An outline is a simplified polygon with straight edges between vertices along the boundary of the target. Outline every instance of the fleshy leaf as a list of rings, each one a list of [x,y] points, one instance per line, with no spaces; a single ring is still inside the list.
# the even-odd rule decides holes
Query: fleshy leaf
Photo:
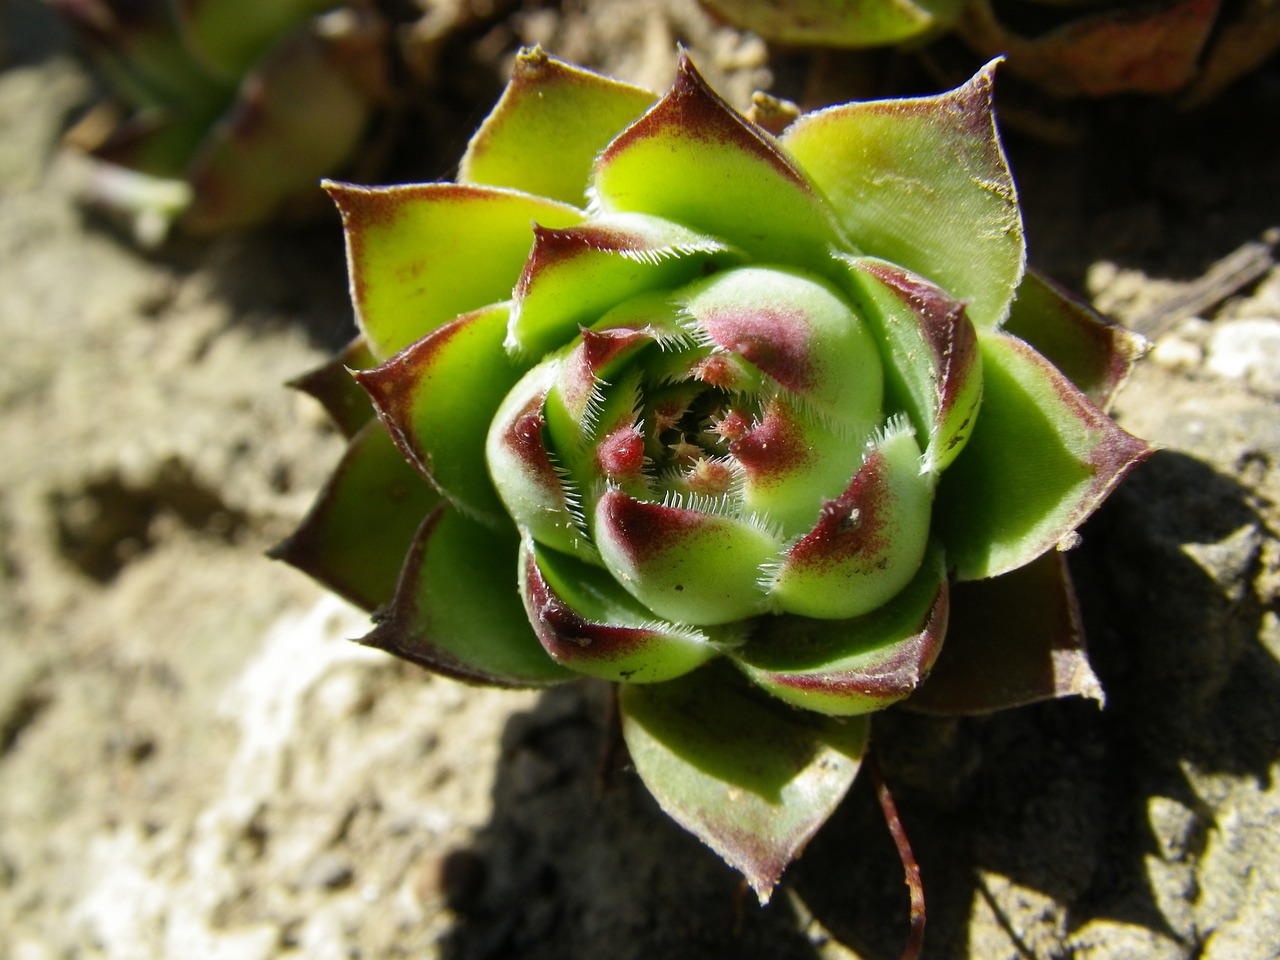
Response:
[[[1092,401],[1104,410],[1108,409],[1115,394],[1126,379],[1132,366],[1146,351],[1148,343],[1144,337],[1102,317],[1088,305],[1036,271],[1028,271],[1019,287],[1005,331],[1026,341],[1058,368]]]
[[[835,288],[810,273],[783,268],[743,267],[720,272],[679,292],[680,304],[689,317],[687,326],[698,330],[721,351],[741,357],[834,424],[853,425],[859,432],[880,419],[883,374],[876,343],[867,325]]]
[[[371,419],[352,439],[344,456],[299,528],[269,552],[272,558],[285,561],[362,608],[372,610],[387,602],[393,595],[405,555],[422,520],[439,502],[439,496],[405,461],[381,424]]]
[[[952,591],[952,610],[946,645],[927,681],[906,705],[928,713],[967,714],[990,712],[1052,698],[1081,695],[1103,702],[1102,689],[1087,660],[1080,617],[1065,558],[1060,552],[1051,552],[1023,567],[993,579],[956,584]]]
[[[360,641],[455,679],[498,686],[535,687],[559,682],[573,676],[546,655],[530,626],[513,582],[517,567],[518,541],[513,532],[504,536],[470,520],[444,504],[431,513],[417,530],[391,605],[380,613],[376,628]]]
[[[574,489],[562,466],[553,460],[544,436],[547,424],[544,408],[548,393],[555,381],[561,361],[550,358],[529,371],[505,397],[493,419],[487,435],[485,453],[489,471],[501,500],[516,526],[539,542],[592,561],[596,553],[587,536],[581,501],[581,491]]]
[[[623,685],[619,695],[624,738],[638,773],[663,810],[745,876],[762,903],[767,903],[783,871],[800,853],[844,797],[857,774],[866,746],[868,725],[865,719],[838,720],[794,709],[750,687],[729,667],[712,664],[676,680],[656,685]]]
[[[533,241],[532,222],[564,228],[582,221],[583,213],[565,204],[505,189],[441,183],[370,188],[331,182],[325,184],[343,215],[352,294],[359,324],[375,354],[384,359],[458,315],[508,300]]]
[[[1001,332],[982,337],[984,393],[976,427],[964,452],[944,475],[939,492],[937,515],[950,560],[960,580],[991,578],[1026,564],[1068,537],[1094,510],[1128,471],[1152,452],[1150,446],[1121,429],[1042,356],[1023,341]]]
[[[640,214],[617,214],[593,219],[590,223],[563,230],[534,227],[535,242],[517,286],[507,346],[523,355],[537,356],[570,340],[580,325],[590,326],[614,306],[642,292],[673,289],[705,273],[714,262],[732,257],[726,244],[670,222]]]
[[[703,664],[720,651],[706,632],[690,626],[660,620],[622,589],[606,571],[526,540],[522,545],[520,588],[528,617],[544,648],[553,659],[579,673],[607,680],[634,683],[650,683],[674,679]]]
[[[508,187],[580,206],[585,202],[591,167],[597,155],[619,132],[643,113],[656,100],[654,93],[563,63],[535,47],[518,52],[511,79],[498,103],[470,141],[460,165],[458,182]]]
[[[366,127],[372,107],[366,95],[338,66],[322,38],[312,32],[301,32],[276,49],[241,87],[235,107],[211,130],[209,137],[192,159],[186,175],[194,190],[193,205],[184,213],[183,226],[197,233],[239,228],[267,220],[287,200],[338,169],[355,148]]]
[[[775,43],[810,46],[836,46],[856,48],[896,44],[950,26],[959,14],[964,0],[789,0],[785,4],[774,0],[703,0],[704,4],[738,26],[746,28]]]
[[[794,264],[818,271],[828,268],[827,248],[839,240],[839,231],[826,207],[806,177],[779,148],[771,136],[744,119],[707,86],[686,55],[682,53],[674,86],[655,106],[608,145],[595,167],[593,197],[604,212],[641,212],[671,220],[719,238],[759,260]]]
[[[595,542],[606,568],[631,594],[660,617],[693,625],[715,625],[741,620],[763,610],[764,593],[757,581],[757,569],[778,552],[780,542],[773,532],[750,520],[716,511],[712,503],[694,503],[690,506],[658,504],[636,499],[619,490],[609,490],[597,502],[593,526]]]
[[[352,377],[351,371],[364,369],[375,365],[377,361],[370,352],[363,338],[357,337],[337,355],[318,367],[290,381],[287,385],[307,394],[318,401],[340,432],[349,439],[373,418],[374,411],[367,394]]]
[[[819,620],[788,616],[761,618],[747,645],[730,655],[752,681],[786,703],[831,715],[856,715],[878,710],[911,695],[930,670],[948,632],[949,587],[941,549],[935,549],[906,588],[888,602],[864,616],[848,620]]]
[[[982,394],[981,357],[976,334],[963,305],[926,280],[890,263],[864,258],[849,258],[850,276],[864,302],[864,315],[876,326],[885,349],[885,368],[890,387],[906,405],[919,436],[927,436],[924,469],[939,473],[955,459],[968,439]]]
[[[807,114],[788,127],[781,140],[833,205],[841,225],[861,251],[899,265],[932,281],[966,305],[970,320],[981,330],[1003,322],[1024,269],[1025,253],[1022,224],[1014,186],[997,133],[991,101],[994,61],[957,90],[937,96],[844,104]]]
[[[745,509],[765,517],[779,527],[784,536],[796,536],[810,530],[821,514],[825,502],[841,495],[860,464],[864,442],[872,432],[870,427],[854,436],[835,431],[822,419],[805,414],[804,410],[780,397],[770,402],[747,434],[729,444],[729,450],[742,471],[742,502]]]
[[[769,601],[780,611],[823,619],[858,617],[886,603],[912,580],[926,554],[935,477],[921,470],[921,454],[910,426],[898,419],[870,447],[861,466],[842,495],[823,504],[815,527],[788,547],[768,572]]]
[[[485,453],[485,435],[502,401],[528,368],[510,359],[502,345],[510,310],[503,304],[467,314],[445,324],[401,351],[380,367],[356,374],[403,453],[455,506],[472,518],[496,527],[505,523],[505,514],[489,476]]]

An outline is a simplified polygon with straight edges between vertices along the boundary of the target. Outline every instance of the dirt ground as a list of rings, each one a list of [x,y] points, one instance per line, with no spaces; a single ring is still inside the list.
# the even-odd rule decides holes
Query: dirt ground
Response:
[[[906,892],[868,787],[860,783],[762,911],[709,851],[666,820],[630,773],[598,791],[595,775],[606,691],[590,684],[537,695],[473,689],[427,675],[346,640],[365,632],[364,618],[262,554],[300,518],[341,448],[309,403],[281,387],[351,334],[338,226],[203,242],[179,241],[148,257],[70,199],[81,167],[57,148],[60,131],[92,98],[91,80],[38,0],[9,0],[0,10],[0,341],[7,345],[0,377],[0,959],[373,958],[892,958],[905,938]],[[994,960],[1263,960],[1280,957],[1280,416],[1280,274],[1274,256],[1280,219],[1280,160],[1271,144],[1280,107],[1280,65],[1274,62],[1209,108],[1187,114],[1158,103],[1124,100],[1068,113],[1071,143],[1048,144],[1011,129],[1007,144],[1025,205],[1032,259],[1157,344],[1118,401],[1120,422],[1163,447],[1088,525],[1073,558],[1107,706],[1066,701],[955,722],[891,712],[876,722],[877,746],[923,868],[930,914],[925,957]],[[807,60],[708,21],[691,2],[584,1],[521,12],[463,48],[496,91],[504,57],[526,41],[660,89],[670,76],[677,39],[738,105],[759,85],[794,95]],[[441,129],[439,142],[455,144],[466,130]]]

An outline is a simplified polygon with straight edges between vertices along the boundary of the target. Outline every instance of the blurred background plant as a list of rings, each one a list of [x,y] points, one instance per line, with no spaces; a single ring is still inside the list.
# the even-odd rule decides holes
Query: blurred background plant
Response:
[[[902,45],[919,48],[952,33],[983,59],[1002,54],[1008,57],[1007,70],[1057,98],[1102,97],[1128,93],[1174,95],[1187,105],[1205,102],[1238,77],[1254,69],[1280,47],[1280,3],[1270,0],[935,0],[701,0],[713,13],[774,43],[801,46],[864,48]]]
[[[393,115],[432,84],[439,45],[452,31],[497,13],[500,5],[468,3],[463,0],[192,0],[46,0],[72,27],[100,74],[108,94],[68,132],[68,142],[95,158],[84,189],[87,201],[128,218],[136,239],[146,247],[160,243],[174,225],[197,235],[239,229],[324,209],[316,185],[320,177],[376,167],[388,150]]]

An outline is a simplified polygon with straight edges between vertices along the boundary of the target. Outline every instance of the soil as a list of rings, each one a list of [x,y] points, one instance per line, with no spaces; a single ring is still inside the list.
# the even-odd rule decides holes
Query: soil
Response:
[[[299,520],[342,447],[308,402],[280,386],[342,344],[352,331],[337,223],[200,242],[179,239],[151,255],[73,201],[81,161],[57,148],[61,131],[93,98],[93,81],[42,3],[12,0],[0,10],[0,334],[7,345],[0,394],[0,957],[18,960],[185,958],[770,958],[894,958],[907,935],[903,875],[867,784],[860,783],[762,910],[715,856],[665,818],[631,773],[597,777],[608,691],[591,684],[536,694],[470,689],[348,642],[366,631],[367,620],[262,553]],[[892,710],[876,721],[876,747],[922,867],[928,899],[927,958],[1250,960],[1280,957],[1280,507],[1280,272],[1273,257],[1280,220],[1280,169],[1271,140],[1280,110],[1280,71],[1275,61],[1197,113],[1150,100],[1119,100],[1074,111],[1072,142],[1050,145],[1010,129],[1006,140],[1026,210],[1032,260],[1156,342],[1116,406],[1123,426],[1162,445],[1088,525],[1072,558],[1107,705],[1064,700],[986,717],[944,721]],[[514,46],[526,41],[659,89],[668,81],[678,40],[736,105],[769,85],[795,97],[803,58],[709,21],[692,2],[567,2],[518,12],[460,47],[491,97]],[[489,104],[478,95],[463,111],[473,121]],[[467,131],[448,127],[438,141],[457,144]]]

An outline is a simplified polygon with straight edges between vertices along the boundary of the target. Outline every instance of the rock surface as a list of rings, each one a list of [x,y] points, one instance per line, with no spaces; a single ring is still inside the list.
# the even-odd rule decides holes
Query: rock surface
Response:
[[[773,906],[761,911],[714,856],[664,818],[628,772],[597,782],[606,690],[586,685],[539,695],[463,688],[345,641],[365,631],[361,617],[261,555],[303,512],[340,448],[309,406],[277,386],[339,345],[350,331],[337,228],[182,245],[147,259],[69,200],[76,164],[56,151],[58,130],[89,99],[90,81],[40,4],[16,0],[0,9],[7,60],[0,79],[0,324],[7,351],[0,391],[0,956],[11,960],[344,957],[887,958],[900,951],[907,903],[895,855],[864,782],[790,872]],[[1107,707],[1068,701],[959,722],[892,713],[876,723],[877,744],[923,868],[930,907],[926,957],[1248,960],[1280,956],[1280,545],[1279,270],[1237,288],[1202,294],[1212,263],[1280,223],[1280,171],[1258,118],[1280,111],[1280,78],[1273,65],[1213,110],[1185,116],[1137,103],[1098,109],[1092,134],[1071,150],[1009,140],[1027,211],[1033,257],[1157,343],[1118,402],[1122,424],[1164,446],[1089,524],[1073,559]],[[754,39],[710,24],[691,2],[529,8],[473,46],[496,66],[516,42],[530,42],[661,87],[681,38],[737,103],[770,78],[768,52]],[[1189,291],[1208,305],[1179,317],[1161,309]]]

